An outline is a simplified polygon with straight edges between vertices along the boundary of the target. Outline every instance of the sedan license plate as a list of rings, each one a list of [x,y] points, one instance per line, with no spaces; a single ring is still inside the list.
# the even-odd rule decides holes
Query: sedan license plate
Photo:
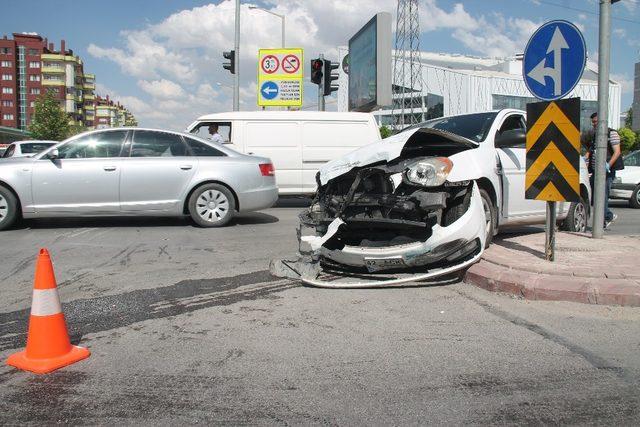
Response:
[[[381,270],[395,268],[405,266],[402,258],[365,258],[365,266],[369,272],[373,272]]]

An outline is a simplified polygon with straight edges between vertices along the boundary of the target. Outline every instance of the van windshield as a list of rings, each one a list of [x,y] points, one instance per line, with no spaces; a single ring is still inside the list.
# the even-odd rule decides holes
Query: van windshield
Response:
[[[446,131],[466,138],[476,142],[481,142],[485,140],[492,125],[497,115],[497,112],[486,112],[434,119],[414,125],[404,130],[405,131],[418,128],[431,128]]]

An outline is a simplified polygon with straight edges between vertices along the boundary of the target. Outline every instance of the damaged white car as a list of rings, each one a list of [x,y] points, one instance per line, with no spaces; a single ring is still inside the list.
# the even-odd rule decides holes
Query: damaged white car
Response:
[[[545,202],[524,199],[526,159],[525,144],[526,134],[524,112],[517,110],[503,110],[436,119],[417,125],[389,138],[361,148],[322,167],[317,177],[318,190],[311,206],[300,215],[300,258],[295,261],[276,261],[271,264],[275,275],[299,278],[310,285],[328,287],[358,287],[399,286],[442,276],[464,269],[477,261],[499,227],[511,224],[543,223],[545,218]],[[559,203],[558,216],[571,231],[585,231],[589,204],[581,203]],[[590,200],[586,165],[581,165],[581,188],[584,200]]]

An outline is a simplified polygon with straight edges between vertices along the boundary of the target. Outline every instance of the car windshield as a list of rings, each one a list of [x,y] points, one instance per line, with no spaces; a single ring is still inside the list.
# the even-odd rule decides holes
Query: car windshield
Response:
[[[28,143],[20,145],[21,151],[24,154],[34,154],[43,151],[53,145],[55,145],[52,143]]]
[[[456,116],[434,119],[414,125],[406,129],[407,130],[418,128],[431,128],[446,131],[466,138],[476,142],[481,142],[485,140],[496,116],[498,112],[489,112],[485,113],[479,113]]]

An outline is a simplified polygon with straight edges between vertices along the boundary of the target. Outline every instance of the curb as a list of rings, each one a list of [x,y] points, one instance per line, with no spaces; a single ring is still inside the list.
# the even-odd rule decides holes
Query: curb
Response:
[[[464,277],[464,282],[489,291],[511,294],[529,300],[566,301],[588,304],[613,305],[636,307],[640,307],[640,282],[628,279],[563,276],[535,273],[502,266],[482,260],[468,269]]]

